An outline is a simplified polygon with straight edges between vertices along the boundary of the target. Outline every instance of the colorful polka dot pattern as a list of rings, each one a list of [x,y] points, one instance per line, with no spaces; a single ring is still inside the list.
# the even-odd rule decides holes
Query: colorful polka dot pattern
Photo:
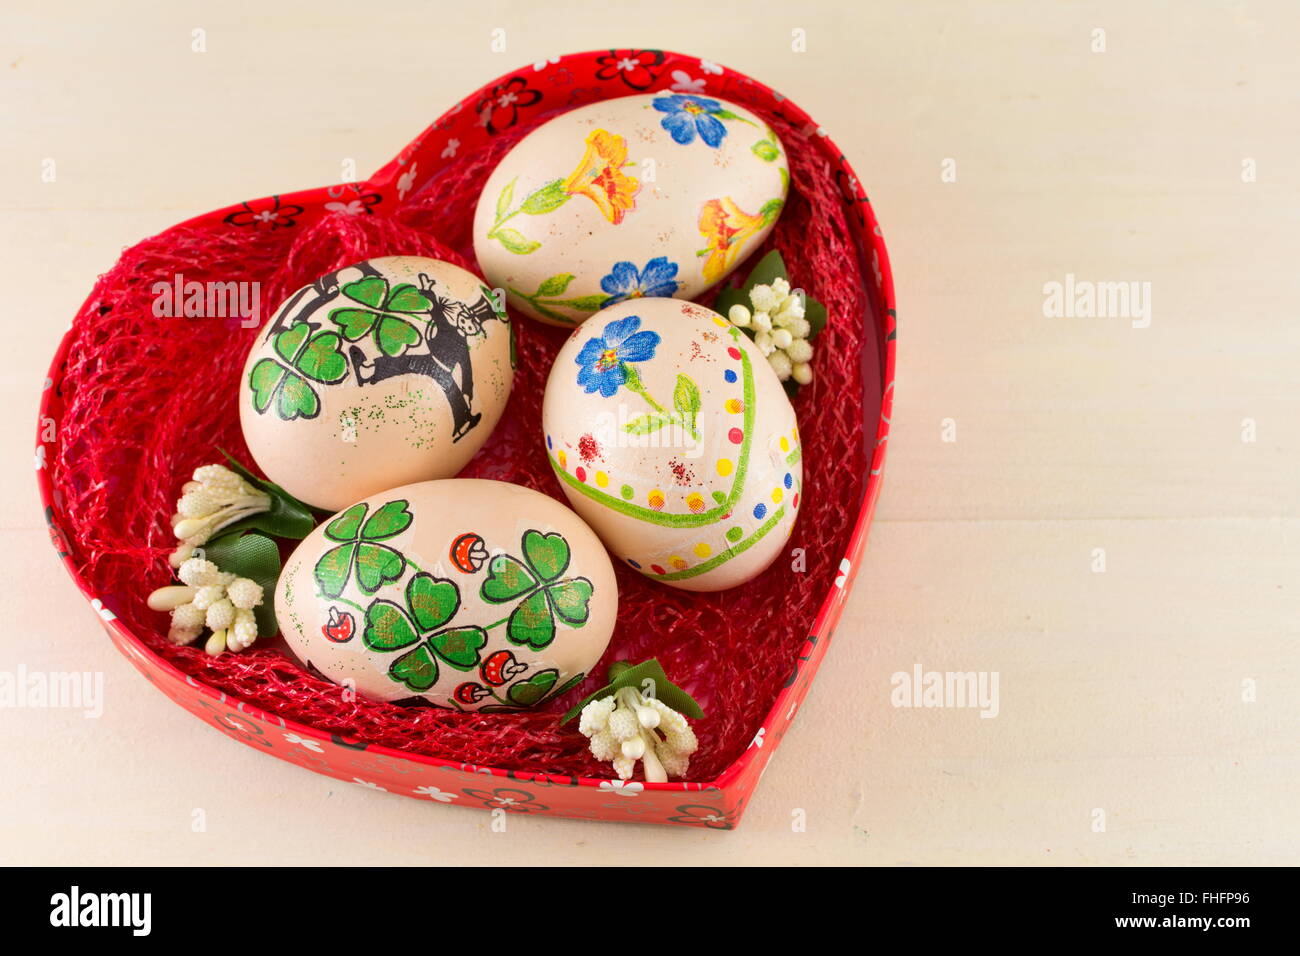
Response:
[[[790,510],[797,509],[800,503],[799,482],[791,471],[785,471],[778,486],[761,493],[761,498],[750,507],[749,513],[760,525],[776,520],[789,492],[793,492],[788,501]],[[743,550],[748,544],[744,524],[729,524],[723,533],[727,546],[719,553],[709,541],[699,540],[690,544],[687,554],[697,562],[722,560],[734,549]],[[662,512],[669,507],[669,493],[657,486],[639,495],[633,484],[623,483],[617,492],[624,501],[636,504],[638,497],[651,511]],[[647,569],[633,557],[623,558],[630,567],[657,576],[673,575],[692,568],[692,562],[681,554],[669,555],[664,565],[652,563]],[[799,435],[796,427],[788,434],[773,438],[771,448],[777,449],[793,463],[798,461]],[[592,472],[578,464],[571,473],[581,484],[590,482],[601,490],[610,486],[610,475],[602,470]],[[697,490],[686,494],[683,503],[687,512],[699,515],[708,509],[706,499]],[[718,477],[726,478],[735,474],[736,460],[731,457],[719,457],[712,464]],[[734,395],[723,400],[723,410],[730,415],[743,415],[746,410],[743,395]],[[554,450],[554,461],[563,471],[568,471],[568,456],[563,448],[555,449],[554,436],[547,434],[546,447]],[[727,429],[727,441],[734,446],[744,445],[746,435],[743,428],[732,426]],[[725,368],[721,377],[725,385],[736,386],[742,378],[735,368]],[[727,355],[734,363],[743,360],[739,347],[727,347]],[[716,324],[725,328],[735,339],[740,333],[724,320],[715,319]],[[725,493],[715,490],[711,496],[720,506],[728,499]],[[766,529],[750,527],[749,534],[760,538]],[[734,517],[734,512],[723,516],[722,522]],[[791,520],[787,533],[794,528]]]

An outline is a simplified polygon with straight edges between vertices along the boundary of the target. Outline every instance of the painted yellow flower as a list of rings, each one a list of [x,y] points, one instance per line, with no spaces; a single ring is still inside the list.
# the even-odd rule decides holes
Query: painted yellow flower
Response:
[[[741,257],[747,242],[763,228],[765,221],[763,214],[751,215],[745,212],[730,198],[712,199],[704,204],[698,220],[699,231],[706,238],[708,255],[703,267],[703,274],[706,281],[712,283],[720,279],[728,273]]]
[[[628,148],[625,138],[602,129],[596,129],[586,137],[586,151],[577,168],[563,183],[563,190],[570,195],[585,195],[593,201],[604,216],[614,225],[620,223],[627,212],[635,209],[635,198],[640,188],[639,180],[622,172],[628,161]]]

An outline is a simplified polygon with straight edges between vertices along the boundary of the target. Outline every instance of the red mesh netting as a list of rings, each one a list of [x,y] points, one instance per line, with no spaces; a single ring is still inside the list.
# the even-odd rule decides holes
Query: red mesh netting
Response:
[[[300,669],[279,641],[265,639],[248,652],[209,657],[198,647],[174,647],[165,640],[168,618],[145,607],[147,593],[171,579],[166,556],[174,546],[168,521],[180,486],[196,466],[219,459],[218,445],[248,463],[237,414],[238,378],[255,331],[232,320],[155,317],[153,283],[173,280],[260,281],[264,317],[293,290],[330,270],[379,255],[425,255],[474,268],[470,229],[479,189],[496,161],[530,126],[523,124],[437,176],[386,217],[334,214],[305,229],[233,229],[211,216],[204,224],[179,226],[130,248],[101,280],[75,320],[60,390],[65,403],[59,450],[50,464],[55,498],[75,563],[87,584],[138,638],[188,675],[274,714],[353,739],[470,764],[560,774],[610,777],[609,767],[592,760],[574,723],[560,728],[557,717],[597,684],[594,679],[540,713],[478,715],[344,699],[338,687]],[[831,168],[813,149],[790,149],[792,193],[769,244],[781,249],[793,281],[829,307],[830,325],[816,343],[815,380],[795,399],[805,448],[803,502],[790,547],[806,550],[806,572],[795,572],[784,558],[749,586],[717,594],[688,593],[650,582],[616,562],[621,598],[618,626],[599,675],[613,659],[658,657],[670,677],[698,697],[707,715],[695,724],[702,743],[688,779],[710,781],[745,750],[785,681],[832,581],[859,509],[866,477],[862,352],[878,352],[856,245]],[[541,443],[540,408],[549,365],[567,332],[515,315],[520,364],[505,418],[463,476],[510,480],[564,500]],[[799,142],[799,133],[771,113],[764,115],[789,145]],[[877,395],[871,395],[867,426],[874,434]]]

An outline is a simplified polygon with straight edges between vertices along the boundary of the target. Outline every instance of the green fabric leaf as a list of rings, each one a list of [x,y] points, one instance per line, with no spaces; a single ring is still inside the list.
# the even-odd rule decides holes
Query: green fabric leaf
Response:
[[[336,598],[341,595],[347,583],[349,572],[357,545],[353,543],[347,543],[331,549],[319,558],[314,569],[314,577],[323,594],[331,598]]]
[[[384,503],[366,522],[360,536],[369,541],[384,540],[395,536],[405,530],[414,518],[407,508],[408,502],[402,498]]]
[[[278,390],[277,412],[282,419],[289,421],[299,418],[311,419],[318,415],[320,406],[318,396],[304,378],[295,372],[287,372]]]
[[[421,312],[429,309],[432,304],[422,291],[407,282],[395,287],[385,303],[384,310],[389,312],[408,313]]]
[[[507,698],[512,702],[524,707],[531,707],[540,701],[554,685],[559,676],[558,671],[551,669],[536,673],[526,680],[519,681],[512,685],[507,692]]]
[[[407,616],[396,603],[385,600],[376,600],[371,603],[366,612],[366,622],[362,637],[364,645],[372,650],[383,651],[392,651],[407,647],[417,642],[419,637]]]
[[[488,566],[488,575],[481,586],[480,595],[484,600],[494,603],[505,603],[523,594],[538,583],[531,572],[516,558],[500,553],[491,559]]]
[[[548,647],[554,638],[556,629],[552,613],[544,589],[538,589],[522,601],[511,614],[507,626],[507,638],[515,644],[526,645],[538,650]]]
[[[593,587],[590,581],[584,578],[575,578],[549,586],[546,590],[556,615],[567,624],[574,627],[580,627],[585,624],[589,617],[589,601],[593,594]]]
[[[425,692],[436,683],[438,676],[438,667],[427,645],[422,645],[396,659],[389,668],[389,675],[391,679],[406,686],[416,692]]]
[[[538,215],[551,212],[563,205],[570,197],[563,187],[563,180],[557,179],[536,190],[525,199],[521,207],[521,211],[529,215]]]
[[[386,280],[380,277],[368,276],[359,280],[344,285],[341,291],[346,297],[359,302],[374,309],[380,308],[387,294],[388,284]]]
[[[592,701],[610,696],[623,687],[632,687],[644,692],[643,684],[647,680],[652,681],[653,695],[668,706],[691,719],[699,719],[705,715],[699,705],[688,693],[670,682],[657,659],[651,659],[636,665],[629,665],[625,662],[615,662],[609,669],[610,683],[589,695],[568,711],[561,720],[561,725],[579,715],[584,707]]]
[[[468,671],[478,666],[480,656],[479,651],[487,643],[488,637],[486,631],[476,625],[449,629],[433,635],[428,639],[428,643],[442,660],[462,671]]]
[[[547,278],[539,285],[535,294],[538,296],[551,297],[562,295],[574,278],[574,274],[562,273]]]
[[[309,378],[327,384],[332,384],[339,381],[346,376],[348,369],[347,361],[341,351],[341,339],[337,332],[321,332],[311,338],[295,364],[297,369]]]
[[[541,243],[527,238],[519,232],[511,228],[499,228],[492,233],[492,237],[497,239],[507,251],[520,255],[530,254],[540,247]]]
[[[805,319],[810,323],[809,341],[813,340],[827,325],[828,317],[827,310],[824,304],[805,296]]]
[[[723,288],[715,301],[714,310],[726,318],[732,305],[741,304],[752,311],[752,305],[746,293],[741,288],[731,287]]]
[[[350,507],[327,525],[324,532],[326,537],[339,542],[352,541],[357,538],[361,523],[367,513],[368,507],[365,503],[359,503]]]
[[[281,570],[279,549],[269,537],[254,533],[223,533],[203,548],[206,559],[212,561],[223,571],[253,580],[263,588],[263,602],[252,610],[257,623],[259,638],[270,638],[278,632],[274,603],[275,590]]]
[[[406,590],[407,605],[420,629],[426,632],[440,627],[453,617],[460,604],[460,596],[455,584],[449,580],[436,578],[427,572],[420,572],[413,576],[408,583]]]
[[[755,266],[742,287],[745,297],[745,304],[748,304],[748,294],[755,286],[760,284],[771,285],[776,278],[787,278],[786,268],[779,250],[773,249],[763,256]]]
[[[276,389],[288,369],[272,358],[264,358],[255,363],[250,373],[249,383],[252,390],[253,406],[258,413],[264,413],[271,402]]]
[[[524,555],[529,565],[543,581],[552,581],[558,578],[568,566],[570,558],[570,548],[563,536],[558,533],[544,534],[534,530],[530,530],[524,533],[522,541]]]
[[[416,327],[406,320],[392,316],[382,316],[375,331],[375,340],[382,353],[389,356],[397,356],[407,348],[416,345],[422,337]]]
[[[310,326],[305,322],[298,322],[289,328],[276,334],[273,343],[274,351],[289,364],[292,365],[297,353],[310,331]]]
[[[397,581],[405,571],[405,559],[400,553],[387,546],[363,541],[358,545],[355,564],[358,584],[363,592],[373,595],[382,585]]]
[[[315,528],[316,520],[310,508],[274,483],[256,476],[222,449],[218,449],[227,461],[229,467],[251,485],[270,496],[272,500],[270,510],[233,523],[221,531],[223,535],[238,531],[256,530],[275,537],[297,539],[305,538]]]

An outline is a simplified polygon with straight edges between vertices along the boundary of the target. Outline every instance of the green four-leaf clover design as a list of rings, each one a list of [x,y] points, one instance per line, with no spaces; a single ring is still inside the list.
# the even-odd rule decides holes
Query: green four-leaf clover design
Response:
[[[418,646],[394,660],[389,669],[390,677],[417,692],[427,691],[438,679],[440,661],[458,670],[469,671],[478,665],[481,649],[487,642],[487,632],[479,626],[444,627],[454,616],[460,605],[459,591],[453,581],[437,578],[426,572],[418,572],[408,581],[405,594],[406,606],[382,599],[373,600],[366,612],[366,623],[362,637],[364,644],[372,650],[387,652]]]
[[[539,649],[547,647],[556,635],[556,617],[572,627],[582,627],[589,617],[589,603],[593,590],[591,582],[582,576],[560,579],[570,562],[570,547],[559,533],[544,534],[530,529],[522,538],[523,560],[506,554],[498,554],[489,561],[488,574],[481,587],[480,594],[485,601],[497,604],[520,600],[507,621],[507,637],[513,643]]]
[[[382,585],[398,581],[404,572],[407,563],[400,552],[382,542],[399,534],[411,524],[412,518],[404,499],[386,502],[367,517],[368,505],[364,502],[350,507],[327,525],[324,531],[325,538],[338,543],[318,559],[314,572],[315,578],[323,594],[331,598],[339,598],[354,570],[358,586],[365,594],[374,594]]]
[[[250,372],[249,380],[254,408],[260,415],[274,404],[277,416],[287,421],[298,418],[313,419],[320,413],[320,400],[310,381],[332,385],[347,375],[347,362],[341,351],[341,338],[337,332],[323,331],[311,334],[312,326],[305,322],[299,322],[275,335],[272,345],[277,358],[265,357],[255,363]]]
[[[415,325],[404,316],[420,313],[431,309],[433,304],[427,296],[413,285],[402,283],[390,289],[388,281],[381,277],[370,276],[344,285],[341,289],[343,296],[366,308],[350,307],[332,309],[329,318],[341,327],[342,336],[353,343],[370,334],[381,353],[388,356],[395,356],[421,341],[421,334]]]

